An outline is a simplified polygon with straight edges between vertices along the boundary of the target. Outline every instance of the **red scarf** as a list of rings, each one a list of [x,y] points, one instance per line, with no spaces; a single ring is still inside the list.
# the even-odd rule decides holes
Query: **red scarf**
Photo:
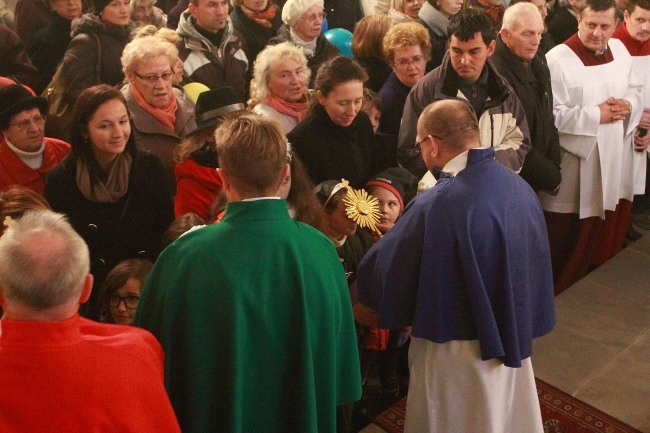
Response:
[[[299,123],[305,116],[309,108],[309,102],[305,94],[299,102],[289,102],[271,94],[265,99],[267,104],[279,112],[295,118]]]
[[[246,7],[242,4],[240,7],[246,16],[260,25],[265,26],[263,27],[271,28],[272,24],[271,22],[276,14],[276,7],[274,4],[270,4],[264,11],[260,12],[256,12]]]
[[[137,103],[157,120],[173,132],[175,132],[174,124],[176,119],[177,103],[175,94],[172,90],[167,106],[160,108],[155,107],[148,103],[137,87],[131,82],[130,87],[131,91],[134,96]]]
[[[620,27],[613,33],[612,37],[619,39],[625,45],[629,52],[633,56],[645,56],[650,55],[650,40],[645,42],[641,42],[632,37],[629,32],[626,26],[626,22],[624,20]]]

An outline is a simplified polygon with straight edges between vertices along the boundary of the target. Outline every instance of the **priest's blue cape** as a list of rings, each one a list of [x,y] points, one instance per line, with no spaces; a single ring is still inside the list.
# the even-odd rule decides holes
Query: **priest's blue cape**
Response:
[[[358,269],[359,298],[363,304],[378,310],[380,328],[395,328],[412,325],[412,335],[438,343],[454,340],[479,340],[483,360],[498,358],[508,367],[520,367],[523,360],[532,354],[532,339],[548,333],[555,325],[552,273],[548,240],[542,209],[534,192],[520,176],[496,161],[493,148],[469,150],[467,166],[454,177],[440,171],[434,172],[439,181],[433,188],[418,194],[406,208],[400,220],[364,257]]]

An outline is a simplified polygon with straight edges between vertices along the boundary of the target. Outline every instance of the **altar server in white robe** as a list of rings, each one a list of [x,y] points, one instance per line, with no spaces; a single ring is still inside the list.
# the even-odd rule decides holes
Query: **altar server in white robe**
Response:
[[[611,39],[616,24],[614,0],[585,0],[578,19],[578,32],[546,54],[551,75],[555,122],[560,137],[562,182],[558,194],[540,193],[540,200],[546,212],[553,261],[556,293],[561,292],[586,274],[590,268],[606,261],[620,250],[629,219],[631,206],[630,185],[633,181],[632,173],[622,173],[631,155],[633,135],[642,111],[640,79],[633,72],[631,55],[619,40]]]
[[[642,94],[643,110],[640,121],[634,136],[634,151],[628,165],[621,171],[626,176],[629,172],[633,172],[633,182],[630,186],[631,190],[623,191],[624,194],[642,195],[647,193],[647,179],[646,174],[648,145],[650,144],[650,134],[646,134],[650,126],[650,0],[631,0],[624,14],[624,21],[618,29],[614,32],[613,37],[618,39],[625,45],[632,57],[634,71],[643,79],[643,90]],[[635,211],[639,210],[643,213],[643,209],[636,209],[639,204],[635,199]],[[650,227],[646,224],[640,228]],[[649,213],[646,221],[650,221]]]

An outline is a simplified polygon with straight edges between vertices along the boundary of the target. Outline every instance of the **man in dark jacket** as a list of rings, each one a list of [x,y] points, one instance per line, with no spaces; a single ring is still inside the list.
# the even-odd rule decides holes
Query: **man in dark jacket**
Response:
[[[27,50],[29,56],[32,62],[41,74],[39,84],[35,90],[40,93],[44,90],[54,75],[58,65],[63,57],[71,40],[71,25],[73,19],[81,17],[83,11],[81,0],[66,1],[50,0],[44,1],[52,11],[51,14],[52,18],[46,26],[34,34],[32,41]]]
[[[524,108],[531,139],[532,147],[527,154],[520,175],[537,191],[542,190],[553,192],[558,188],[561,180],[559,139],[552,112],[552,94],[549,69],[544,59],[537,52],[544,29],[543,20],[537,9],[532,3],[522,2],[514,5],[506,10],[500,35],[497,39],[495,53],[491,60],[499,73],[505,77],[514,89]]]
[[[446,99],[463,99],[472,106],[479,120],[481,146],[494,148],[496,159],[507,167],[518,172],[521,168],[526,154],[530,146],[529,133],[522,104],[506,81],[496,70],[488,58],[494,53],[495,45],[492,23],[482,10],[475,9],[466,9],[453,16],[448,27],[449,49],[441,65],[423,77],[411,90],[406,100],[400,129],[398,145],[398,159],[401,165],[420,178],[427,170],[416,142],[416,127],[418,118],[426,106],[434,101]]]
[[[228,15],[229,9],[228,0],[191,0],[188,8],[181,16],[177,31],[181,38],[179,42],[179,57],[184,63],[184,74],[192,81],[200,82],[211,88],[230,86],[234,89],[242,101],[246,99],[247,91],[247,74],[249,66],[249,61],[245,53],[245,42],[240,33],[234,28],[231,20]]]
[[[39,78],[39,72],[33,65],[25,51],[25,46],[16,33],[3,24],[0,24],[0,76],[6,77],[23,84],[36,88]]]

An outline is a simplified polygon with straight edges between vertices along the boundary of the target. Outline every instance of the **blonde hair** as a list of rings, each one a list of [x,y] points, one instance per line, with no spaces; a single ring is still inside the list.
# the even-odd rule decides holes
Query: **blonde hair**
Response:
[[[137,64],[159,57],[165,56],[169,59],[172,72],[174,67],[178,61],[178,50],[174,44],[158,36],[144,36],[132,40],[123,50],[121,58],[121,62],[124,74],[128,77],[132,74]]]
[[[270,188],[275,188],[274,193],[279,186],[283,168],[287,163],[287,140],[278,123],[254,113],[245,112],[237,116],[225,119],[215,132],[215,137],[220,168],[225,171],[235,189],[252,197],[266,194]]]
[[[175,45],[180,39],[180,35],[173,30],[165,27],[159,29],[154,25],[150,24],[138,28],[134,36],[134,39],[149,36],[156,36],[161,38]]]
[[[390,8],[400,12],[404,12],[403,9],[403,0],[390,0]]]
[[[394,60],[394,55],[396,50],[404,47],[415,46],[420,46],[423,57],[428,61],[431,56],[431,43],[429,33],[423,25],[413,22],[397,24],[389,29],[383,40],[383,48],[384,56],[387,62],[392,65]]]
[[[138,5],[145,2],[145,0],[130,0],[130,5],[133,9],[134,8]],[[157,0],[153,0],[152,5],[155,5],[157,2]]]
[[[308,83],[310,78],[311,72],[307,64],[307,60],[302,49],[289,42],[282,43],[268,46],[259,53],[254,63],[254,71],[250,86],[250,91],[251,99],[259,103],[264,102],[269,94],[268,83],[270,78],[271,70],[280,60],[287,58],[294,60],[302,66],[304,71],[306,82]]]

